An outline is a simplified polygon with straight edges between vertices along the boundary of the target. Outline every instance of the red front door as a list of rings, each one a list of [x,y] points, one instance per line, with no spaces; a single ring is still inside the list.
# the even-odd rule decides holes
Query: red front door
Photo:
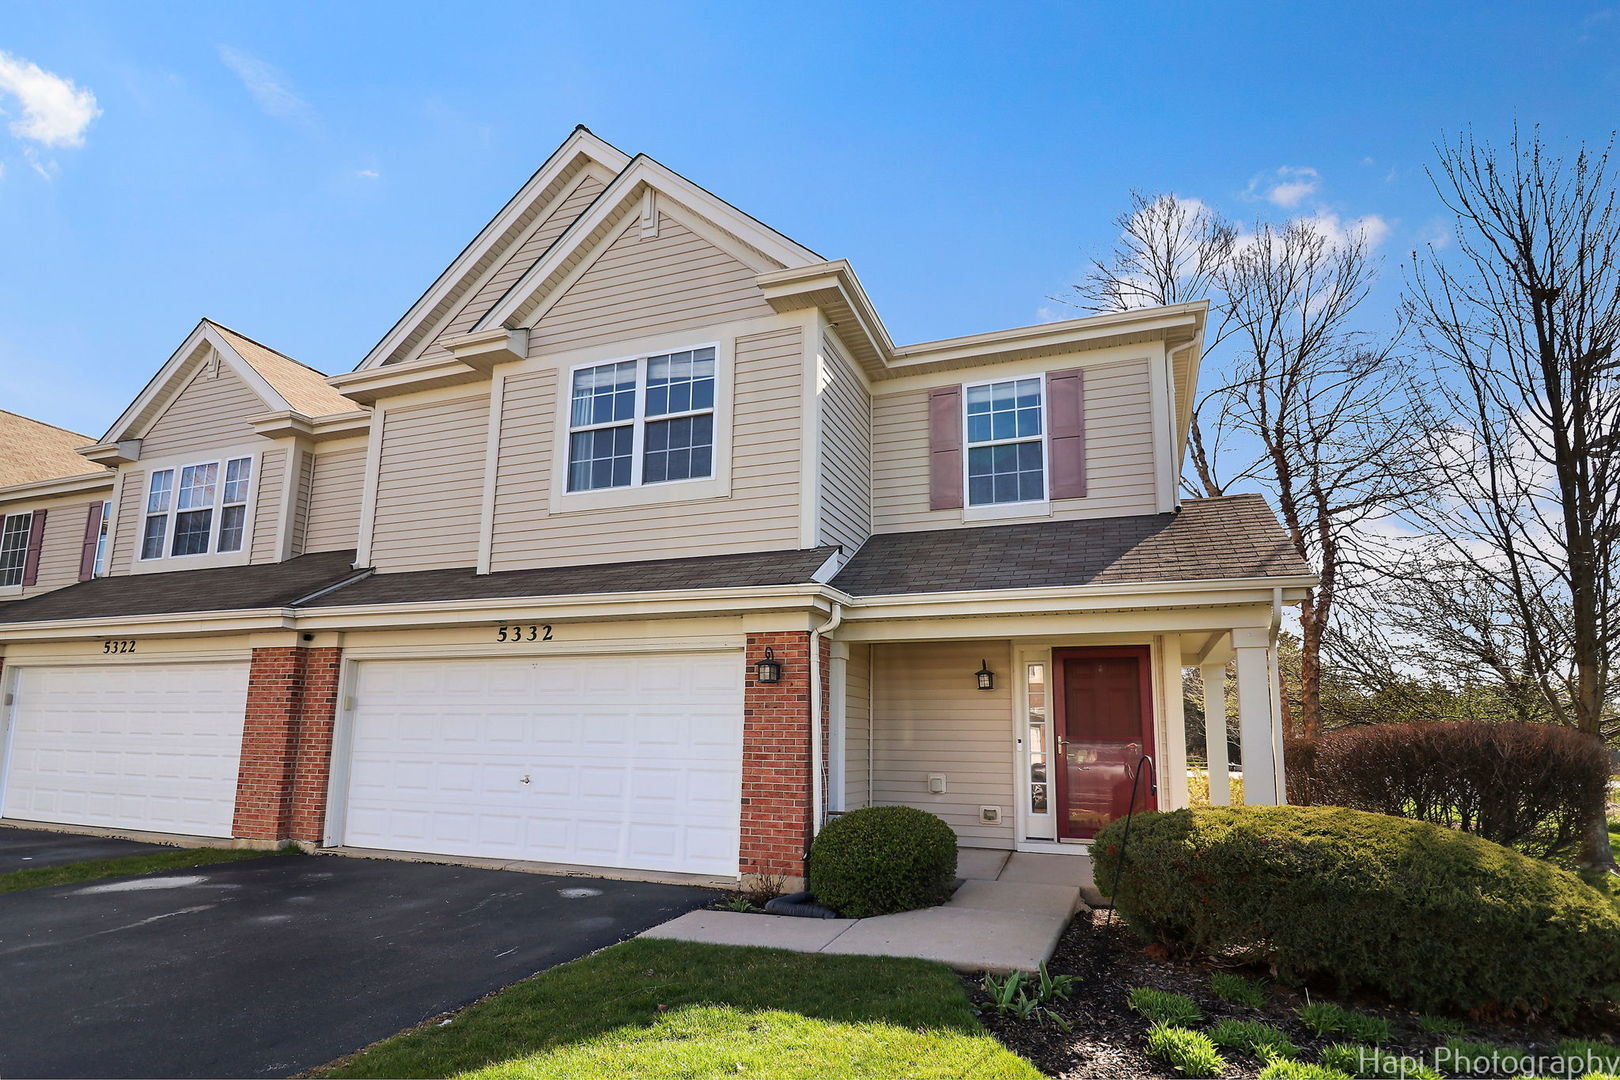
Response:
[[[1133,804],[1139,810],[1156,808],[1148,771],[1137,781],[1138,766],[1144,754],[1158,759],[1153,740],[1150,651],[1147,646],[1062,648],[1053,651],[1055,724],[1058,735],[1059,766],[1057,771],[1058,835],[1063,838],[1091,839],[1113,820],[1124,816]]]

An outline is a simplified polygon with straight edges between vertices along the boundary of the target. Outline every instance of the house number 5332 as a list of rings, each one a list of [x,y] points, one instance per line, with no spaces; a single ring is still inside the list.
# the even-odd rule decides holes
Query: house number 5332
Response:
[[[548,624],[524,624],[520,625],[502,625],[497,628],[497,641],[504,642],[537,641],[550,641],[553,637],[553,627]]]

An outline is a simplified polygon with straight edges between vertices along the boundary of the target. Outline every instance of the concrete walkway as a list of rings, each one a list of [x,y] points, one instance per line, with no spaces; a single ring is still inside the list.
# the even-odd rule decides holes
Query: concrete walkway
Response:
[[[906,957],[939,961],[963,971],[1034,971],[1050,956],[1073,914],[1083,909],[1082,886],[1091,886],[1090,859],[1082,856],[1051,855],[963,849],[957,871],[965,881],[947,904],[932,908],[864,919],[814,919],[708,910],[696,910],[644,932],[641,936],[715,944],[761,946],[805,952]]]

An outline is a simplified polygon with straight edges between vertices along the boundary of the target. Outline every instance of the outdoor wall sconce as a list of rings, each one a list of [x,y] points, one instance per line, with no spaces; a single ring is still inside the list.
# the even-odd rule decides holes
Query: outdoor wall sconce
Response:
[[[756,667],[756,681],[761,684],[776,684],[780,682],[782,671],[782,663],[774,659],[773,648],[767,647],[764,654],[764,658],[758,661]]]
[[[986,691],[994,689],[994,673],[988,669],[987,661],[981,659],[981,668],[976,673],[977,690]]]

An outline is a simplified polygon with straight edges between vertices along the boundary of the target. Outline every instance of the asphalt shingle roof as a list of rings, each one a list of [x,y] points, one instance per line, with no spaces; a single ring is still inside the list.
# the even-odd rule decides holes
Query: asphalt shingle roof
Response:
[[[326,382],[326,375],[212,320],[207,320],[231,345],[246,362],[287,401],[294,410],[311,417],[355,411],[363,407],[342,395]]]
[[[1311,572],[1294,550],[1263,497],[1254,494],[1187,500],[1176,513],[873,535],[830,584],[854,596],[1061,586],[1187,581],[1303,575]]]
[[[310,607],[576,595],[602,593],[802,584],[811,581],[815,572],[835,552],[834,546],[809,549],[603,564],[552,567],[478,575],[470,568],[376,574],[312,601]]]
[[[308,554],[280,563],[225,567],[98,578],[26,599],[0,604],[0,624],[24,622],[283,607],[353,575],[354,550]]]
[[[0,410],[0,488],[44,480],[91,474],[106,470],[78,454],[76,449],[94,444],[94,438],[51,425],[11,412]]]

